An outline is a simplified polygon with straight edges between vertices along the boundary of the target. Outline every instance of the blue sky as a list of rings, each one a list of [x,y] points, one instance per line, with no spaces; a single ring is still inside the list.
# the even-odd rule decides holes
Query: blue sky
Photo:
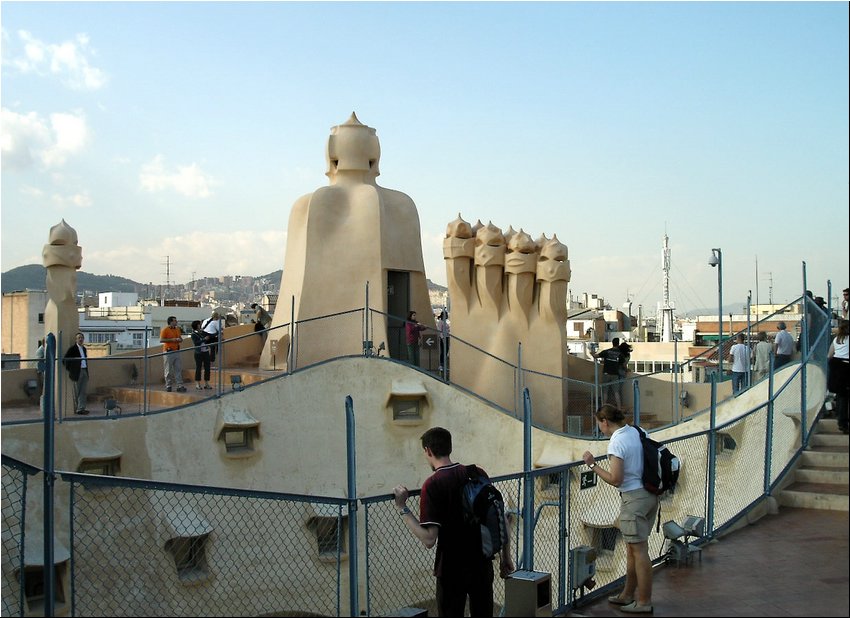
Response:
[[[808,288],[825,297],[828,278],[836,295],[848,283],[848,3],[487,3],[293,3],[2,2],[2,270],[40,261],[49,228],[63,218],[78,230],[84,271],[164,284],[168,255],[172,282],[223,274],[261,275],[283,267],[289,209],[298,197],[326,184],[324,151],[329,129],[356,112],[362,122],[376,128],[382,149],[380,185],[408,193],[419,209],[427,277],[445,284],[441,239],[455,215],[558,238],[569,247],[572,270],[570,294],[597,293],[616,306],[630,299],[652,310],[661,298],[661,246],[666,231],[672,251],[671,297],[680,310],[717,305],[717,272],[706,264],[713,246],[723,249],[724,303],[744,305],[748,290],[761,301],[788,302],[802,293],[802,262],[807,264]]]

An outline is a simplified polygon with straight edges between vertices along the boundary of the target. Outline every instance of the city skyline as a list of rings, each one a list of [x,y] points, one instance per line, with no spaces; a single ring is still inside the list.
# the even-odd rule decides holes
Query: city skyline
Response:
[[[848,284],[848,12],[846,3],[433,3],[2,3],[2,271],[40,261],[49,228],[63,218],[78,231],[85,271],[165,284],[162,260],[173,259],[172,282],[228,273],[257,276],[283,268],[289,210],[298,197],[326,185],[324,150],[330,127],[345,121],[352,112],[377,131],[382,148],[380,185],[409,194],[419,209],[426,277],[445,286],[441,237],[455,216],[558,238],[568,247],[572,270],[571,295],[598,294],[615,307],[629,299],[650,308],[661,299],[661,239],[670,236],[672,300],[681,311],[717,304],[717,272],[706,264],[714,247],[723,249],[724,304],[744,304],[749,290],[765,304],[772,279],[774,302],[788,302],[802,294],[802,261],[807,265],[807,287],[823,297],[830,278],[834,296]]]

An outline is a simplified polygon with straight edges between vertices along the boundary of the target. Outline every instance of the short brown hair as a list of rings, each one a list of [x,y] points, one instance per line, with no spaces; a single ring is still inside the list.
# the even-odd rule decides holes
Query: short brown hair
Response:
[[[435,457],[445,457],[450,455],[452,451],[452,438],[449,431],[440,427],[435,427],[426,431],[421,437],[422,449],[429,448]]]

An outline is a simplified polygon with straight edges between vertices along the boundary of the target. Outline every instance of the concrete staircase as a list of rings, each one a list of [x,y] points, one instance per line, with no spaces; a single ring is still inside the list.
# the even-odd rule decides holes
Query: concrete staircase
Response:
[[[796,469],[791,473],[793,480],[782,488],[777,497],[780,504],[785,506],[826,510],[850,511],[850,473],[847,468],[850,466],[849,437],[838,430],[836,419],[821,419],[816,425],[810,438],[808,448],[803,452]]]

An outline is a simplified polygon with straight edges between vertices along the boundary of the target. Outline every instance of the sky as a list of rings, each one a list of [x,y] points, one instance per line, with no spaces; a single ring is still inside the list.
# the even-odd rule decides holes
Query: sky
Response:
[[[161,284],[217,275],[262,275],[283,268],[289,211],[296,199],[325,185],[325,149],[330,129],[352,114],[376,130],[382,147],[378,185],[405,192],[418,207],[426,275],[439,285],[447,282],[441,247],[447,224],[457,217],[559,238],[568,248],[572,272],[569,295],[597,294],[616,307],[628,301],[653,311],[662,297],[662,244],[666,233],[671,253],[670,296],[679,313],[718,305],[718,273],[707,264],[714,247],[722,251],[724,305],[793,301],[807,288],[826,298],[829,280],[835,299],[850,282],[848,274],[848,3],[439,2],[435,3],[283,2],[93,3],[3,1],[0,7],[2,34],[2,210],[0,217],[3,271],[40,261],[50,228],[64,218],[78,233],[84,271]]]

